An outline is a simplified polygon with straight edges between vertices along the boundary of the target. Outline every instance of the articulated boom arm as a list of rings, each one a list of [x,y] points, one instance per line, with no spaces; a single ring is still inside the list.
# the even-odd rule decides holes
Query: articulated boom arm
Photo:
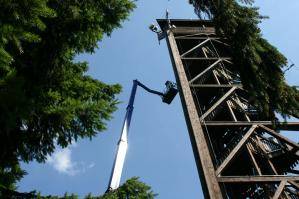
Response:
[[[137,82],[137,85],[141,87],[150,93],[158,95],[162,97],[165,95],[161,92],[160,92],[150,89],[143,84],[137,80],[133,80]]]
[[[134,107],[133,108],[136,93],[138,85],[150,93],[158,95],[162,97],[163,102],[168,103],[168,104],[172,101],[175,96],[177,92],[177,91],[174,84],[168,81],[166,83],[167,89],[164,93],[160,92],[150,89],[143,84],[137,80],[134,80],[128,105],[122,129],[122,131],[120,139],[118,143],[118,148],[111,175],[109,185],[107,192],[111,190],[117,189],[119,186],[123,167],[126,155],[128,144],[128,134],[132,115]]]

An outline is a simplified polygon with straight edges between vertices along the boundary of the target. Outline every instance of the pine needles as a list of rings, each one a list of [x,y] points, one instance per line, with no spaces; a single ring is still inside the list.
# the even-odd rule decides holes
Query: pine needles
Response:
[[[299,91],[294,87],[289,86],[285,80],[282,68],[287,65],[287,59],[273,46],[266,40],[262,38],[261,31],[257,25],[266,17],[260,15],[257,8],[250,5],[255,1],[251,0],[190,0],[190,3],[194,6],[196,14],[201,18],[208,17],[214,20],[218,34],[225,36],[231,44],[235,68],[235,72],[239,73],[244,87],[249,93],[252,98],[252,103],[257,107],[264,118],[275,120],[275,113],[281,114],[284,118],[292,116],[299,119]]]

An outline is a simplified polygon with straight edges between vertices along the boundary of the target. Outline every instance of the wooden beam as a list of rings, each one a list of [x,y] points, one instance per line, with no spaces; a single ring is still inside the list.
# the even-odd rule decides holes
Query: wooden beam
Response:
[[[230,113],[232,120],[237,121],[237,118],[234,112],[234,109],[233,111],[231,104],[233,103],[229,100],[227,100],[226,103],[228,109]]]
[[[231,106],[231,101],[229,100],[227,100],[226,103],[228,109],[230,113],[230,115],[233,121],[237,121],[236,115],[235,114]],[[219,86],[221,85],[221,84],[218,77],[219,74],[214,70],[212,71],[213,73],[214,78]]]
[[[224,59],[222,60],[230,64],[233,64],[233,62],[231,62],[231,59]]]
[[[245,183],[262,182],[279,182],[283,180],[292,181],[297,181],[299,180],[299,176],[292,176],[274,175],[264,175],[260,176],[224,176],[218,177],[218,181],[220,182],[229,183]]]
[[[215,35],[213,36],[208,35],[205,33],[199,32],[201,33],[189,34],[179,36],[175,36],[175,39],[188,38],[188,37],[193,38],[195,36],[203,36],[205,39],[210,38],[217,37]]]
[[[226,94],[221,97],[218,101],[214,103],[214,105],[207,110],[200,118],[200,121],[204,120],[205,118],[206,117],[218,106],[232,94],[237,88],[238,87],[232,87]]]
[[[179,51],[172,31],[168,31],[167,42],[168,47],[170,54],[173,67],[183,108],[188,129],[188,131],[197,167],[198,173],[200,177],[204,195],[205,195],[205,198],[217,198],[222,199],[222,193],[218,182],[216,177],[211,155],[212,153],[205,138],[205,135],[200,123],[196,106],[193,97],[185,71],[184,66],[180,57]]]
[[[293,181],[288,181],[293,187],[297,189],[298,192],[299,190],[299,184]]]
[[[246,133],[236,146],[226,158],[217,169],[216,171],[216,175],[219,176],[221,173],[230,162],[235,156],[236,155],[247,140],[252,134],[256,128],[258,126],[254,125],[246,132]]]
[[[287,172],[299,175],[299,170],[298,170],[290,169],[292,170],[288,170]]]
[[[193,27],[177,27],[173,29],[172,32],[176,34],[195,34],[200,33],[211,34],[215,35],[215,29],[210,27],[204,28],[206,29],[201,29],[197,27],[191,28]]]
[[[283,136],[275,131],[263,125],[258,125],[262,128],[266,130],[269,134],[278,139],[284,142],[285,142],[291,146],[297,149],[298,151],[299,149],[299,145],[296,143],[290,140],[284,136]]]
[[[272,127],[273,125],[274,124],[270,121],[239,121],[235,122],[231,121],[207,121],[204,123],[208,126],[219,127],[224,127],[243,126],[251,126],[255,124],[256,125],[263,125],[268,127]],[[295,131],[299,131],[299,122],[289,122],[287,123],[281,122],[277,124],[277,129],[282,130]]]
[[[228,88],[235,87],[242,88],[242,85],[240,84],[219,84],[221,85],[217,84],[192,84],[189,86],[196,88]]]
[[[209,41],[211,40],[208,38],[207,39],[194,47],[182,54],[181,57],[185,57],[183,56],[187,55],[196,49],[203,45]]]
[[[184,36],[177,36],[179,37],[175,37],[175,39],[180,40],[201,40],[209,38],[213,40],[220,39],[222,38],[216,37],[198,37]]]
[[[219,59],[217,61],[212,64],[199,74],[189,81],[189,84],[191,84],[199,78],[209,71],[215,66],[223,60]]]
[[[272,170],[275,175],[278,175],[278,173],[274,165],[270,159],[265,160],[267,161]]]
[[[246,144],[246,147],[252,162],[255,168],[258,173],[258,175],[260,175],[261,177],[262,174],[261,170],[257,163],[253,153],[252,152],[249,146],[249,144]]]
[[[281,181],[273,197],[271,198],[274,199],[279,199],[279,198],[282,193],[285,186],[287,182],[288,181],[284,180],[282,181]]]
[[[230,45],[224,42],[220,41],[217,39],[211,39],[211,40],[222,44],[226,46],[230,46]]]
[[[221,59],[225,61],[228,61],[232,59],[229,57],[210,57],[206,58],[202,57],[183,57],[180,59],[185,60],[216,60]]]

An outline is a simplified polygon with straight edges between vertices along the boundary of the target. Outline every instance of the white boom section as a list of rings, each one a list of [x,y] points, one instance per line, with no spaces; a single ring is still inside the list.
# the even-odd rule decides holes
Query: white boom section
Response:
[[[122,171],[125,159],[128,146],[127,133],[128,135],[127,126],[127,121],[125,121],[123,131],[120,139],[118,145],[118,149],[115,161],[114,166],[112,173],[113,173],[110,184],[109,189],[113,190],[118,188],[119,187]]]
[[[122,171],[125,159],[128,146],[128,134],[133,110],[133,106],[138,83],[135,79],[133,85],[130,98],[129,103],[127,107],[127,110],[125,118],[122,129],[122,131],[120,139],[118,143],[118,147],[116,157],[115,159],[113,168],[110,179],[108,191],[113,190],[118,188],[120,183]]]
[[[132,115],[134,107],[133,107],[137,86],[141,87],[147,91],[153,94],[159,95],[159,96],[163,97],[164,95],[163,93],[150,89],[141,83],[137,80],[134,80],[130,98],[129,101],[125,118],[122,129],[122,131],[120,139],[118,143],[118,147],[117,152],[112,171],[109,184],[108,191],[114,190],[118,188],[120,183],[123,167],[125,160],[127,150],[128,146],[128,134]]]

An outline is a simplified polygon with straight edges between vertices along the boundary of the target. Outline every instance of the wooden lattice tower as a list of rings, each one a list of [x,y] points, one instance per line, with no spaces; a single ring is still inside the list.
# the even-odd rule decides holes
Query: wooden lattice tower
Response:
[[[192,146],[205,198],[299,198],[299,171],[295,169],[299,159],[298,144],[279,133],[280,130],[291,131],[299,131],[299,122],[295,122],[284,124],[277,122],[275,127],[268,118],[262,118],[255,107],[250,104],[250,97],[242,85],[237,72],[233,72],[234,62],[230,56],[230,47],[225,38],[218,37],[211,21],[195,20],[163,20],[158,20],[161,30],[158,34],[159,39],[166,38],[177,82]]]

